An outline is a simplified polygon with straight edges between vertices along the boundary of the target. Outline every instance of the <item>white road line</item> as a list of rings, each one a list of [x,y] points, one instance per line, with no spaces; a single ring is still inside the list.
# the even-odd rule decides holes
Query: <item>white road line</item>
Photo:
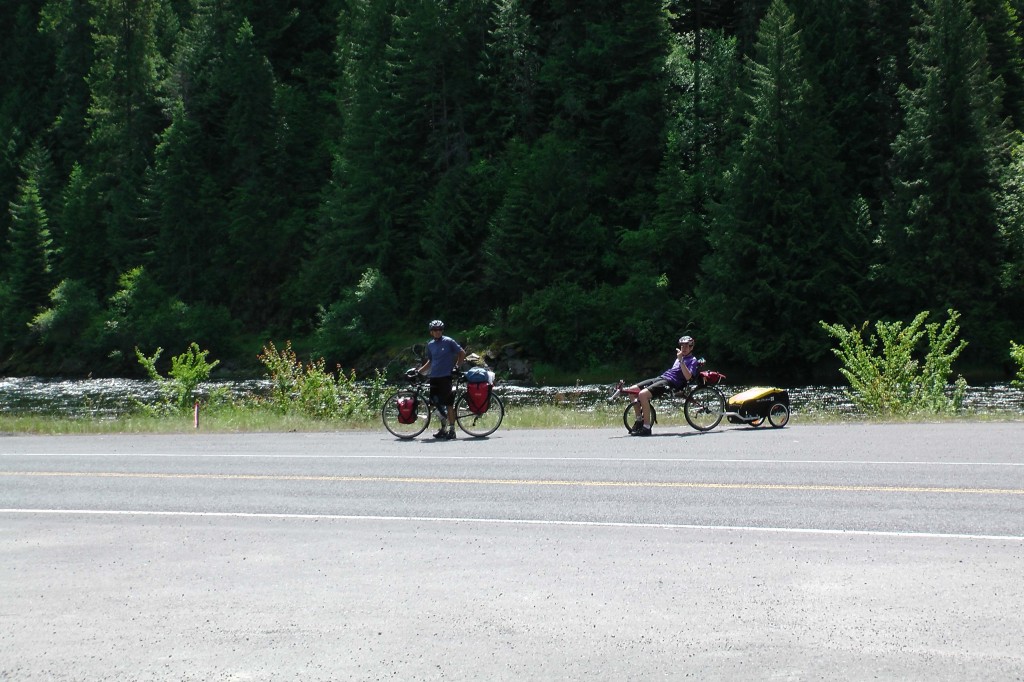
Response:
[[[50,509],[0,509],[0,514],[22,514],[120,516],[149,516],[223,518],[282,519],[288,520],[418,522],[461,524],[474,523],[479,524],[649,529],[662,530],[683,530],[788,534],[888,537],[918,539],[949,539],[1024,542],[1024,536],[926,532],[768,527],[686,524],[548,520],[536,519],[493,519],[485,518],[310,514],[230,512],[146,511],[140,510],[72,510]]]
[[[139,458],[250,459],[403,460],[439,461],[443,460],[484,461],[506,461],[529,462],[533,461],[576,462],[637,462],[768,464],[858,465],[891,466],[976,466],[999,467],[1024,467],[1024,462],[980,462],[912,460],[905,461],[885,460],[809,460],[787,459],[721,458],[662,458],[604,457],[584,456],[578,457],[482,456],[386,455],[336,454],[314,455],[304,454],[206,453],[0,453],[0,458],[11,457],[134,458]]]

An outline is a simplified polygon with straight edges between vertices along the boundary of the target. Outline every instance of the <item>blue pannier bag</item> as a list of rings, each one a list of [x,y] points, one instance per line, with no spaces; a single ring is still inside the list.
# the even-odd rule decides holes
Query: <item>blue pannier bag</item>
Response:
[[[465,372],[465,380],[468,384],[479,383],[490,383],[490,376],[488,371],[482,367],[473,367]]]

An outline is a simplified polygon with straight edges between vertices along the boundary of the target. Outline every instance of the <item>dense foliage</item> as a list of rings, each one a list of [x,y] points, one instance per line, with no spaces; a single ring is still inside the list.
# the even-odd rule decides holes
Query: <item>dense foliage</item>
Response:
[[[840,343],[833,351],[842,362],[840,372],[850,385],[848,394],[856,405],[866,413],[885,416],[903,416],[916,412],[940,413],[960,410],[968,386],[963,378],[958,376],[950,396],[947,391],[953,363],[968,345],[963,339],[957,343],[959,312],[948,310],[949,319],[943,324],[933,323],[925,324],[929,312],[919,313],[905,328],[901,321],[889,322],[879,321],[866,343],[863,335],[867,327],[847,329],[837,324],[822,323],[823,328]],[[923,347],[927,349],[922,363],[915,355]]]
[[[567,369],[615,361],[655,367],[671,359],[671,342],[684,331],[699,337],[700,351],[718,364],[792,376],[836,367],[823,321],[852,328],[867,319],[908,320],[920,310],[960,310],[967,368],[1007,373],[1010,341],[1024,339],[1024,0],[436,0],[23,0],[0,5],[0,371],[8,373],[124,373],[138,370],[133,348],[185,349],[194,341],[228,366],[251,365],[264,343],[293,339],[332,365],[361,363],[380,346],[425,333],[424,320],[442,316],[452,332],[519,342],[526,353]]]

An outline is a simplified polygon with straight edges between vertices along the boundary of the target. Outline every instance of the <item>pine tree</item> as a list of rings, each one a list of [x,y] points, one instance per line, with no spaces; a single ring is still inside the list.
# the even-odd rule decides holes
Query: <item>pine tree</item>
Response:
[[[60,279],[74,279],[82,282],[98,296],[106,293],[111,274],[105,229],[100,211],[102,203],[93,178],[77,163],[72,169],[62,195],[62,206],[55,235],[61,247],[59,266]]]
[[[1001,81],[1001,104],[997,116],[1001,119],[1007,118],[1015,130],[1024,130],[1024,20],[1008,0],[974,0],[975,13],[985,34],[987,43],[986,56],[992,78]]]
[[[1001,179],[998,206],[1001,239],[1005,245],[1005,259],[1001,266],[1000,285],[1004,293],[1008,318],[1018,330],[1024,321],[1024,141],[1020,141],[1011,152],[1010,162],[1005,166]],[[1013,341],[1021,338],[1018,331],[1012,333]]]
[[[901,92],[905,124],[894,145],[895,187],[886,211],[881,275],[894,313],[905,316],[924,310],[955,309],[962,312],[965,334],[973,337],[983,331],[979,326],[996,318],[995,300],[998,265],[1001,257],[997,235],[995,155],[999,139],[993,109],[998,101],[985,56],[985,36],[968,3],[958,0],[927,0],[922,4],[911,47],[914,55],[914,82]],[[983,348],[985,341],[972,341],[971,353]]]
[[[22,160],[27,151],[42,135],[53,116],[53,101],[47,98],[46,89],[54,70],[52,45],[38,32],[39,14],[43,4],[42,0],[23,0],[25,1],[0,3],[0,206],[5,207],[20,194]],[[0,235],[5,234],[11,218],[6,211],[0,211]],[[0,263],[6,246],[0,242]]]
[[[536,140],[539,130],[537,93],[539,72],[541,64],[536,28],[523,0],[496,0],[487,43],[484,49],[484,75],[488,86],[490,111],[485,114],[487,123],[482,134],[496,137],[499,144],[514,139],[530,142]]]
[[[161,255],[154,265],[157,280],[173,294],[187,301],[220,300],[223,293],[218,287],[222,284],[219,278],[211,277],[209,273],[222,271],[215,261],[215,255],[220,251],[214,226],[225,219],[219,189],[203,164],[203,137],[200,125],[186,110],[182,99],[177,99],[173,106],[171,123],[162,135],[156,153],[151,205],[159,230],[155,250]]]
[[[53,284],[51,266],[53,255],[47,217],[34,172],[30,172],[20,185],[17,200],[10,203],[11,222],[7,239],[8,249],[4,278],[8,295],[0,332],[6,337],[16,339],[25,336],[27,323],[48,303],[48,296]]]
[[[394,42],[409,58],[395,66],[395,87],[402,100],[420,103],[409,130],[419,129],[422,169],[428,189],[416,211],[417,232],[408,280],[393,270],[389,274],[400,290],[413,291],[411,311],[423,315],[436,314],[437,302],[455,291],[479,288],[483,245],[490,218],[505,188],[493,182],[501,141],[483,122],[493,110],[481,80],[488,35],[486,30],[489,4],[475,0],[462,0],[441,5],[442,10],[417,11],[401,23]],[[474,314],[480,303],[458,296],[452,312]]]
[[[486,243],[488,293],[505,306],[536,289],[560,281],[574,281],[587,288],[604,281],[619,281],[626,276],[616,259],[618,240],[648,223],[663,149],[666,40],[666,22],[659,3],[636,0],[628,2],[591,2],[584,11],[573,2],[538,3],[532,10],[543,62],[537,81],[537,113],[545,118],[547,132],[526,148],[516,144],[509,150],[509,186]],[[522,273],[523,280],[513,278],[511,273]]]
[[[197,0],[179,36],[170,62],[165,87],[169,102],[170,124],[161,134],[156,147],[148,210],[157,226],[158,235],[154,251],[161,255],[151,264],[150,273],[163,288],[188,302],[224,303],[229,297],[228,284],[233,272],[224,266],[230,253],[228,227],[230,216],[228,202],[232,161],[226,123],[231,100],[225,75],[224,56],[241,20],[228,4],[211,0]]]
[[[648,264],[638,262],[638,270],[649,266],[653,274],[666,275],[674,291],[691,296],[696,282],[694,275],[699,263],[708,253],[707,231],[710,206],[720,199],[720,179],[727,165],[729,148],[737,140],[738,130],[733,114],[736,107],[735,95],[740,78],[735,39],[726,37],[722,31],[704,29],[699,35],[689,34],[680,37],[668,62],[671,81],[666,149],[659,176],[656,213],[649,226],[624,235],[622,244],[626,253],[655,254],[679,254],[673,258],[660,258]]]
[[[908,36],[911,0],[792,0],[791,5],[800,28],[802,41],[808,53],[808,63],[820,88],[826,113],[833,129],[840,132],[838,153],[844,167],[843,183],[849,194],[864,197],[875,221],[880,216],[888,185],[890,147],[898,131],[898,103],[896,91],[907,61],[905,45]]]
[[[715,212],[710,239],[713,251],[703,264],[698,296],[703,314],[699,323],[716,355],[763,368],[781,363],[805,364],[822,358],[826,347],[816,329],[819,319],[845,319],[856,314],[858,300],[856,289],[861,270],[854,254],[863,249],[856,233],[850,201],[842,195],[834,138],[810,75],[792,14],[781,0],[774,0],[760,27],[755,59],[748,61],[747,128],[734,165],[727,174],[724,199]]]
[[[90,137],[88,156],[83,162],[84,170],[93,177],[102,203],[101,211],[107,230],[107,243],[113,274],[126,271],[144,260],[153,229],[142,221],[144,215],[145,177],[150,167],[155,138],[164,125],[156,96],[162,57],[157,50],[156,37],[160,0],[94,0],[93,36],[95,43],[95,59],[88,76],[91,98],[87,120]]]
[[[371,2],[367,0],[353,0],[348,13],[343,15],[338,47],[339,77],[337,101],[342,133],[335,146],[330,185],[326,189],[322,211],[298,288],[304,298],[326,305],[338,299],[346,287],[354,286],[368,267],[381,271],[395,210],[403,210],[402,188],[420,179],[410,177],[402,184],[394,146],[393,134],[386,118],[392,105],[386,52],[393,33],[393,2]]]
[[[225,56],[226,95],[230,98],[225,124],[227,148],[231,156],[227,183],[229,223],[223,261],[231,264],[231,276],[225,283],[230,308],[244,320],[261,329],[276,318],[277,312],[276,296],[297,261],[293,226],[285,219],[284,198],[278,193],[282,178],[278,173],[283,163],[279,141],[284,127],[276,106],[276,83],[268,60],[257,52],[251,25],[244,19]]]
[[[91,23],[94,8],[92,0],[48,0],[43,9],[40,29],[52,44],[56,55],[56,71],[50,82],[50,97],[58,103],[56,119],[52,121],[49,137],[52,141],[56,163],[64,178],[69,176],[74,165],[82,159],[88,138],[86,120],[90,97],[87,79],[94,57]]]

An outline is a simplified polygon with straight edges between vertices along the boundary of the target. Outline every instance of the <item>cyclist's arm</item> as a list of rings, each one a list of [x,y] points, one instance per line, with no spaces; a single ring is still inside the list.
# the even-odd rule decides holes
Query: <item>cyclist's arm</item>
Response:
[[[677,349],[677,360],[679,364],[681,374],[687,382],[693,378],[693,373],[687,364],[686,357],[681,349]]]
[[[682,370],[688,381],[690,381],[697,372],[699,368],[699,361],[691,355],[690,359],[691,363],[688,363],[685,359],[681,359],[680,365]],[[693,368],[689,366],[692,362]]]

